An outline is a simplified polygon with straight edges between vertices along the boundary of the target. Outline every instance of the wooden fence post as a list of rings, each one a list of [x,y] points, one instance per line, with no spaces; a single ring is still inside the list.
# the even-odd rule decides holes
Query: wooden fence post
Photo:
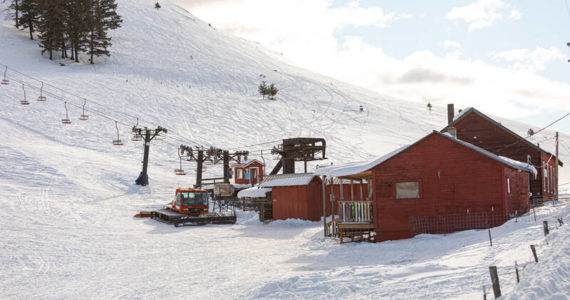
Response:
[[[496,266],[490,266],[489,269],[492,282],[493,291],[495,298],[499,298],[501,295],[501,293],[497,268]]]
[[[516,259],[515,261],[515,267],[516,275],[517,283],[520,283],[520,280],[518,266]]]
[[[486,286],[483,285],[483,294],[484,292],[483,296],[483,300],[487,300]]]
[[[536,263],[538,263],[538,258],[536,252],[535,245],[530,245],[530,247],[534,257]]]
[[[488,226],[488,232],[490,244],[491,248],[492,246],[492,238],[490,229]]]

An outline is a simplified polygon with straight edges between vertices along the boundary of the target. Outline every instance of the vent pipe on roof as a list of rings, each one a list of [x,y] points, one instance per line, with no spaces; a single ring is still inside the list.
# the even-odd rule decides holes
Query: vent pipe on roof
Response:
[[[449,134],[455,138],[457,138],[457,129],[455,127],[451,126],[447,128],[447,130]]]
[[[448,125],[452,123],[454,119],[454,104],[452,103],[447,105],[448,124]]]

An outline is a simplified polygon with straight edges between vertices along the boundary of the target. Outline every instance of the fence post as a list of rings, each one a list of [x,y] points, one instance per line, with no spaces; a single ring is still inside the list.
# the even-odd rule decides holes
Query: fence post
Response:
[[[500,288],[499,279],[496,266],[490,266],[489,269],[492,282],[493,291],[495,298],[499,298],[501,296],[501,292]]]
[[[564,224],[562,218],[559,218],[557,219],[559,226],[560,227]]]
[[[530,247],[534,257],[536,263],[538,263],[538,258],[536,252],[535,245],[530,245]]]
[[[483,299],[486,300],[487,298],[486,287],[487,286],[483,285],[483,294],[484,292],[483,297],[484,295]]]
[[[549,234],[548,221],[543,221],[543,223],[544,233],[545,237]]]
[[[488,232],[490,244],[491,248],[492,246],[492,238],[491,234],[490,227],[488,227]]]
[[[520,280],[518,266],[516,259],[515,261],[515,267],[516,275],[517,283],[520,283]]]
[[[492,223],[491,227],[494,227],[494,222],[495,224],[494,219],[494,206],[492,206]]]
[[[468,221],[470,221],[469,217],[470,219],[470,213],[468,208],[467,211],[467,230],[471,229],[470,228],[470,222]]]
[[[518,210],[515,210],[515,223],[519,222],[518,221]]]

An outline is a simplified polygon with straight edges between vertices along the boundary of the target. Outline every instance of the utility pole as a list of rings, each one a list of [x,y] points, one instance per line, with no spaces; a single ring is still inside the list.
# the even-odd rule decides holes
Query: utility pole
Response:
[[[167,129],[166,129],[159,126],[155,129],[133,127],[132,131],[140,136],[144,131],[144,146],[143,165],[142,170],[135,182],[138,185],[145,186],[149,184],[148,177],[148,164],[149,158],[150,142],[157,136],[162,132],[167,133]]]
[[[554,163],[555,163],[556,169],[555,167],[556,173],[556,174],[554,178],[556,179],[554,183],[555,183],[554,188],[555,189],[554,192],[556,197],[556,201],[558,201],[558,131],[556,131],[556,159]]]
[[[229,165],[230,161],[240,162],[242,158],[247,159],[248,151],[238,151],[230,153],[229,151],[219,149],[212,147],[207,149],[201,148],[193,149],[192,147],[185,145],[180,145],[180,151],[181,155],[185,155],[187,161],[196,161],[197,165],[196,180],[195,186],[198,187],[202,185],[202,181],[214,180],[219,178],[202,178],[203,168],[203,163],[208,160],[214,164],[217,164],[223,160],[223,183],[229,183],[229,178],[230,174],[229,169]]]

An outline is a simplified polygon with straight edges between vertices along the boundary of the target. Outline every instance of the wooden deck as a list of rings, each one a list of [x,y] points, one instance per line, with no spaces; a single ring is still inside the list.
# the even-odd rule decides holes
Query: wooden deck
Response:
[[[362,223],[358,224],[352,223],[337,223],[340,244],[344,243],[344,238],[350,238],[352,242],[361,241],[375,242],[375,238],[374,225],[373,223]]]

